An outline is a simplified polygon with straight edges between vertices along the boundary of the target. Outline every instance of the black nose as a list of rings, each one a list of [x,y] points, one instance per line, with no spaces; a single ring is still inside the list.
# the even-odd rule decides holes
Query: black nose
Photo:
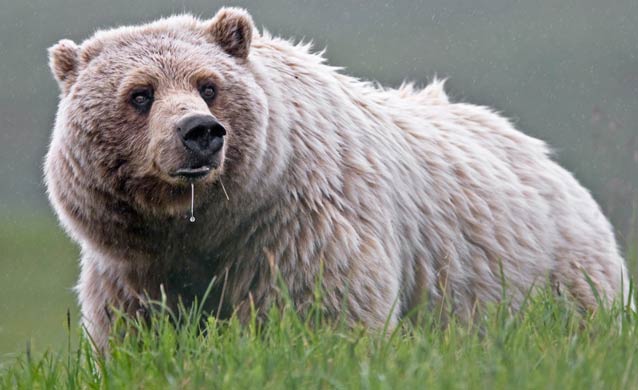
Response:
[[[223,136],[227,134],[225,129],[212,115],[192,115],[180,120],[177,125],[177,132],[185,147],[200,158],[205,158],[210,157],[221,149],[224,141]]]

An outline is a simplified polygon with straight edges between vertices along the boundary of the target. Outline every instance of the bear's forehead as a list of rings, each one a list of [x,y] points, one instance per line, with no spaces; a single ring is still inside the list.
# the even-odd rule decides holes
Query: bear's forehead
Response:
[[[178,82],[201,78],[223,79],[222,74],[232,66],[225,55],[215,45],[209,44],[205,41],[192,41],[181,39],[173,34],[156,32],[140,32],[117,39],[113,39],[101,48],[101,52],[87,63],[87,67],[93,70],[101,70],[95,74],[107,74],[110,78],[123,80],[131,78],[140,81],[145,78],[158,84],[173,81]]]
[[[125,57],[136,58],[145,62],[154,62],[163,63],[169,60],[188,60],[189,58],[206,57],[216,54],[212,46],[203,41],[189,41],[167,34],[153,33],[155,34],[141,34],[114,42],[103,51],[111,57]]]
[[[118,37],[113,37],[107,41],[101,41],[95,46],[88,44],[85,50],[89,51],[93,47],[98,47],[98,56],[103,55],[118,58],[116,57],[136,56],[139,58],[145,58],[161,60],[167,57],[175,57],[173,58],[192,56],[199,54],[211,54],[213,46],[207,43],[204,39],[191,36],[184,34],[176,34],[170,31],[164,32],[155,31],[151,32],[140,31],[134,33],[124,34]]]
[[[200,62],[213,56],[219,56],[222,52],[207,41],[203,26],[200,21],[187,15],[165,19],[145,25],[137,26],[126,26],[108,30],[99,31],[92,37],[83,42],[81,46],[81,58],[85,64],[101,59],[114,64],[124,62],[156,63],[160,65],[167,65],[175,61],[192,62],[198,57]]]

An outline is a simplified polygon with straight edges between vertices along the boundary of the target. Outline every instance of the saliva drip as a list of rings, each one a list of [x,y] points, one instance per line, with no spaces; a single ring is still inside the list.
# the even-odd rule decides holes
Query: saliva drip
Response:
[[[190,222],[195,222],[194,211],[194,189],[195,191],[194,183],[191,183],[191,215],[189,219]]]

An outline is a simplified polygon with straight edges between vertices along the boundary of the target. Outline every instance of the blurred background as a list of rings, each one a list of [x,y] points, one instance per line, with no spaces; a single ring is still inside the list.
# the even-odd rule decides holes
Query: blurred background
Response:
[[[317,49],[326,48],[330,64],[344,66],[346,73],[394,87],[409,79],[423,86],[435,75],[449,78],[447,86],[452,99],[492,106],[513,120],[519,129],[552,145],[557,159],[590,188],[615,226],[620,245],[628,255],[633,276],[638,276],[635,251],[638,244],[636,217],[638,209],[638,1],[618,0],[604,4],[598,0],[530,1],[515,0],[351,1],[323,0],[215,1],[125,0],[95,1],[45,0],[14,1],[0,0],[0,209],[0,361],[26,348],[27,341],[33,350],[41,351],[50,346],[60,348],[66,340],[66,310],[71,309],[74,332],[79,318],[72,288],[78,273],[78,250],[60,230],[45,197],[41,168],[56,110],[58,89],[48,69],[46,49],[63,37],[80,42],[98,29],[125,24],[135,24],[186,11],[208,19],[222,4],[247,7],[259,28],[265,26],[273,34],[313,40]]]

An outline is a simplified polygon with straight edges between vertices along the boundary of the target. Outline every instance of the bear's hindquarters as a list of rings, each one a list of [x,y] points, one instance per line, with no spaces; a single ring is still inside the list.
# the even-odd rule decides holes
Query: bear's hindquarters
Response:
[[[634,307],[630,294],[630,278],[617,246],[612,227],[591,195],[570,173],[556,165],[555,177],[559,179],[553,183],[558,187],[552,200],[552,209],[555,222],[557,235],[554,246],[555,265],[552,277],[558,284],[559,291],[564,291],[574,298],[581,307],[588,310],[594,310],[601,304],[607,306],[622,299],[623,304]]]

